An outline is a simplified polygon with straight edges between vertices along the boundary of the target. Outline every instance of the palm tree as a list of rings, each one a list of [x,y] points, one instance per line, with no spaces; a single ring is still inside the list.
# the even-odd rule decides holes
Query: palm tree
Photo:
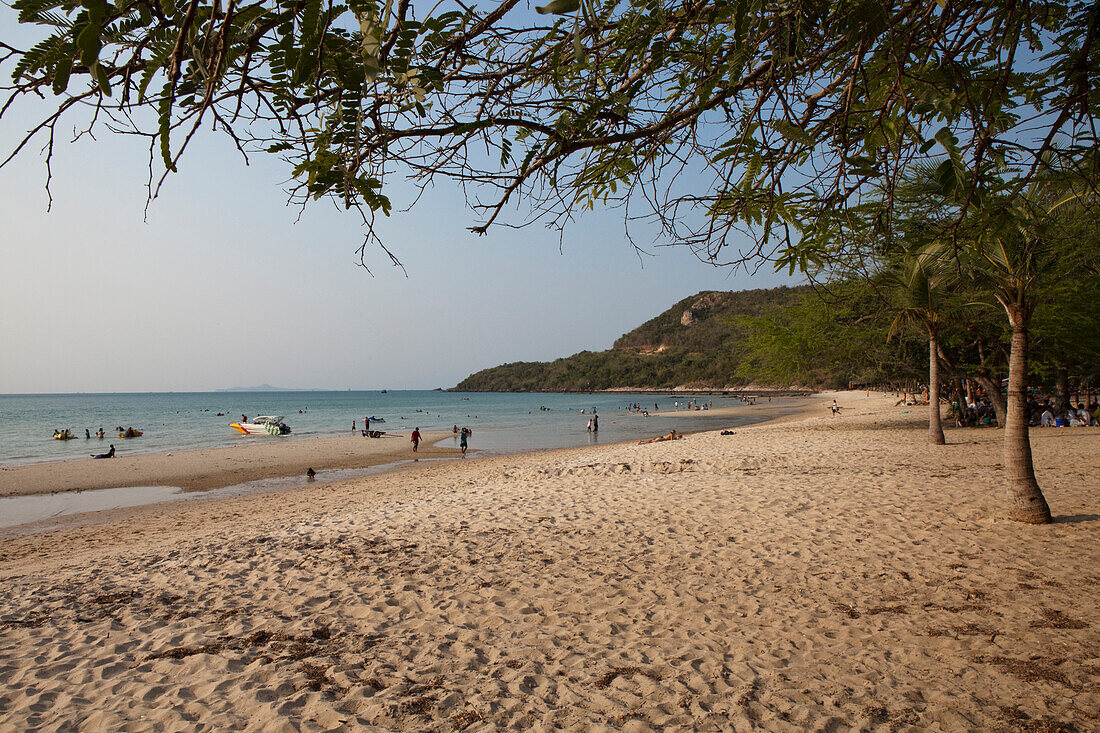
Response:
[[[1051,522],[1050,509],[1036,480],[1030,443],[1027,392],[1029,329],[1035,308],[1058,281],[1081,262],[1066,255],[1073,249],[1058,232],[1071,231],[1063,205],[1081,199],[1078,194],[1060,195],[1066,187],[1055,181],[1035,185],[1003,207],[995,225],[964,246],[965,270],[974,281],[986,288],[1004,309],[1012,329],[1003,455],[1007,481],[1006,494],[1010,519],[1037,524]]]
[[[925,261],[910,279],[910,296],[918,296],[926,289],[929,306],[921,317],[927,320],[931,342],[936,333],[931,297],[935,282],[924,284],[923,279],[937,272],[932,261],[953,262],[958,275],[991,295],[1004,310],[1012,330],[1003,450],[1009,519],[1036,524],[1051,522],[1050,509],[1036,480],[1030,443],[1027,392],[1029,329],[1034,309],[1060,280],[1084,261],[1098,257],[1074,232],[1085,204],[1095,204],[1095,190],[1086,184],[1084,194],[1073,190],[1076,184],[1095,180],[1095,164],[1059,175],[1050,175],[1015,195],[1004,194],[1012,188],[1007,184],[981,192],[961,185],[945,186],[929,166],[916,166],[908,183],[914,197],[910,220],[918,222],[916,232],[934,232],[921,251]],[[911,215],[923,211],[923,221]],[[930,378],[935,359],[930,357]],[[929,426],[935,443],[934,428]]]
[[[904,323],[915,323],[922,327],[927,334],[929,346],[929,438],[933,445],[944,445],[946,441],[942,427],[939,398],[940,381],[937,337],[941,322],[941,290],[945,282],[944,269],[938,264],[936,248],[924,248],[914,254],[905,254],[895,279],[903,302],[891,325],[888,337],[893,338]]]

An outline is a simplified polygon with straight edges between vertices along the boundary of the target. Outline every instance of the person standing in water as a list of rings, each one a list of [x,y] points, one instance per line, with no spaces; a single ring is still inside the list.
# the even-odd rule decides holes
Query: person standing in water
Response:
[[[598,415],[593,414],[592,421],[592,432],[594,433],[598,432]]]
[[[461,431],[460,436],[460,447],[462,458],[465,458],[468,447],[468,437],[471,431],[467,428],[464,427]]]

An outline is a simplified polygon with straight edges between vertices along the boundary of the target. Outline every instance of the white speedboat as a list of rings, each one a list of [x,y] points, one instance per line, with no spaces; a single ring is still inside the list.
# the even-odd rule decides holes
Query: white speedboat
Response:
[[[286,424],[282,422],[283,416],[257,416],[252,422],[240,422],[232,423],[228,426],[245,435],[263,434],[274,435],[284,435],[288,434],[292,431]]]

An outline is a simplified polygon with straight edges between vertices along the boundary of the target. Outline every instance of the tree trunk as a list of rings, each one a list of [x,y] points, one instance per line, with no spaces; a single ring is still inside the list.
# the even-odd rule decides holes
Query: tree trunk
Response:
[[[1059,367],[1056,372],[1055,385],[1055,390],[1054,413],[1057,415],[1064,415],[1069,404],[1069,386],[1068,369],[1065,367]]]
[[[931,443],[935,445],[944,445],[946,441],[942,427],[939,394],[940,387],[939,380],[939,367],[936,334],[932,331],[929,337],[930,356],[929,361],[929,387],[928,392],[929,414],[929,435]]]
[[[989,399],[993,406],[997,417],[999,427],[1005,427],[1007,420],[1007,410],[1005,400],[999,382],[985,368],[974,375],[974,379],[983,389],[987,398]]]
[[[1004,463],[1007,481],[1006,490],[1009,507],[1009,518],[1027,523],[1042,524],[1052,521],[1049,507],[1035,478],[1029,434],[1026,393],[1027,385],[1029,313],[1025,309],[1014,307],[1008,312],[1013,329],[1009,362],[1009,382],[1007,400],[1007,419],[1004,437]]]
[[[954,417],[956,426],[962,427],[964,424],[963,415],[966,408],[963,384],[963,380],[957,376],[949,376],[950,382],[951,401],[954,406]]]

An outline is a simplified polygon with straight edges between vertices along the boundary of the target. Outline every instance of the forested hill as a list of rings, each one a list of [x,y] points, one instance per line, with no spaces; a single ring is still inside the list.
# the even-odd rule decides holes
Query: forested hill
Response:
[[[780,288],[732,292],[704,291],[678,302],[666,311],[619,338],[610,350],[599,352],[584,351],[552,362],[515,362],[480,371],[467,377],[454,388],[458,391],[567,391],[625,388],[668,389],[701,389],[735,387],[747,383],[747,378],[735,376],[741,361],[741,344],[746,335],[735,323],[735,316],[758,316],[775,307],[795,303],[808,288]]]

